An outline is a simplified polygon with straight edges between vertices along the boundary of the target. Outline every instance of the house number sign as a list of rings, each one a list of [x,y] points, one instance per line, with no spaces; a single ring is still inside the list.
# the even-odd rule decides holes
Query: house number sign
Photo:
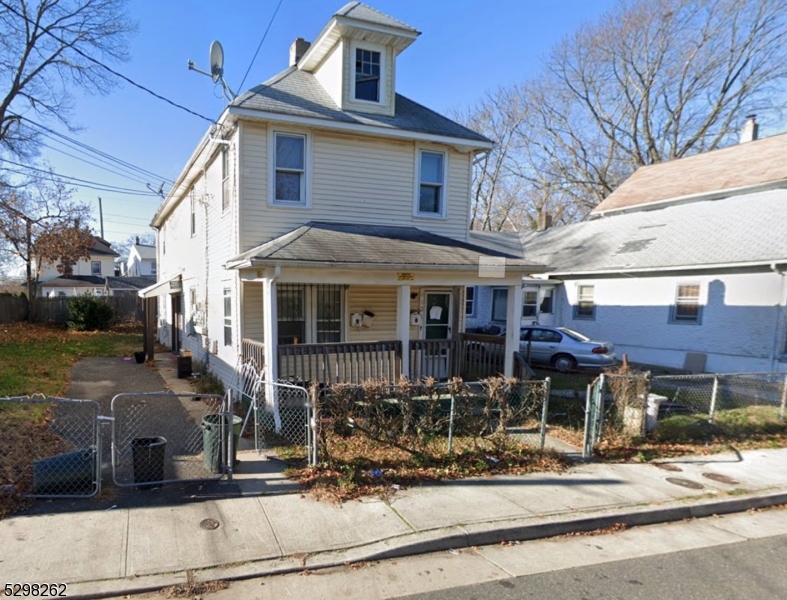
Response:
[[[400,281],[414,281],[414,273],[408,272],[398,272],[397,275],[397,280]]]

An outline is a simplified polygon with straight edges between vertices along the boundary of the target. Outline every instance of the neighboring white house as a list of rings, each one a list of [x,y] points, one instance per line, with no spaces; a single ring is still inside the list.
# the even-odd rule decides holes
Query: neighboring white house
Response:
[[[136,242],[129,250],[129,255],[124,267],[123,276],[132,277],[157,277],[157,266],[156,245],[149,245],[141,244],[138,236]]]
[[[618,354],[626,353],[632,361],[696,371],[723,372],[786,371],[787,363],[787,133],[673,161],[641,168],[594,210],[591,221],[520,235],[525,258],[549,265],[553,271],[525,282],[525,288],[534,291],[523,307],[522,323],[557,324],[573,328],[593,338],[615,342]],[[488,298],[501,293],[488,288],[475,291],[479,323],[493,321],[499,303]],[[554,294],[554,302],[543,302],[548,293]]]
[[[57,269],[57,265],[46,263],[40,265],[38,290],[40,296],[48,297],[71,296],[87,294],[101,296],[106,294],[106,277],[114,276],[114,260],[119,254],[111,249],[111,244],[102,238],[94,236],[94,241],[90,251],[90,259],[81,259],[72,266],[72,274],[68,277],[61,275]]]
[[[397,56],[417,39],[419,31],[356,1],[341,8],[311,44],[299,38],[290,49],[290,67],[234,99],[200,142],[151,224],[157,229],[158,283],[139,294],[145,297],[159,296],[159,339],[174,349],[187,348],[228,382],[239,355],[258,357],[272,377],[307,378],[304,369],[314,371],[316,356],[325,357],[336,379],[339,369],[355,369],[352,376],[446,376],[456,356],[458,336],[464,329],[464,287],[494,281],[518,300],[523,276],[543,272],[543,266],[469,236],[471,166],[476,155],[493,147],[492,141],[396,93]],[[504,371],[511,374],[519,338],[514,326],[506,343]],[[518,325],[520,315],[512,309],[507,322]]]

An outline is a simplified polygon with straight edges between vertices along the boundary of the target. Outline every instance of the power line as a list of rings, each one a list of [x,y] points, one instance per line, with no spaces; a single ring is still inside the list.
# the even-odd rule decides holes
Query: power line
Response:
[[[41,142],[41,145],[52,150],[80,161],[119,176],[144,185],[149,182],[140,179],[134,176],[114,170],[106,166],[101,165],[86,159],[87,158],[80,157],[45,143]]]
[[[236,89],[238,93],[242,93],[242,87],[254,63],[263,44],[272,25],[277,13],[283,2],[283,0],[279,0],[278,4],[273,14],[257,48],[240,85]]]
[[[3,159],[0,164],[4,162],[30,171],[34,171],[55,176],[60,179],[64,179],[84,187],[117,193],[150,196],[156,196],[156,194],[149,192],[144,192],[127,188],[82,179],[71,176],[59,174],[54,172]],[[27,171],[20,171],[12,169],[5,169],[9,172],[24,175],[28,175]]]
[[[146,92],[154,97],[186,112],[202,119],[214,125],[216,121],[196,112],[165,97],[138,83],[108,66],[102,62],[85,53],[73,45],[60,38],[44,27],[40,30],[53,38],[61,44],[69,48],[84,58],[105,69],[117,77]],[[23,19],[30,24],[39,27],[39,24],[24,14],[17,11],[6,2],[0,2],[5,8],[17,16]]]

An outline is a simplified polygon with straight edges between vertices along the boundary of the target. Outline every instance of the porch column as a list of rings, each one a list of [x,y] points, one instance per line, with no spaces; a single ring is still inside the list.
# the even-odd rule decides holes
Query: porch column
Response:
[[[263,337],[264,347],[264,355],[266,379],[269,381],[275,381],[278,377],[278,361],[277,342],[278,338],[277,317],[277,285],[275,279],[269,277],[265,277],[262,284],[263,288],[263,315],[264,333]]]
[[[403,285],[398,287],[397,306],[397,338],[402,342],[401,373],[402,376],[409,379],[410,373],[410,367],[409,363],[410,355],[409,343],[410,339],[410,291],[411,289],[409,285]]]
[[[513,353],[519,350],[519,345],[523,296],[523,292],[521,283],[513,286],[508,286],[507,299],[507,308],[506,331],[504,358],[504,377],[512,377],[514,364],[513,359]]]

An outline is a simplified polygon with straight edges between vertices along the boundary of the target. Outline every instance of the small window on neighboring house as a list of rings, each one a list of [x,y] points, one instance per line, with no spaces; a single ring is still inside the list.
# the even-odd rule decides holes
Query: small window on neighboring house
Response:
[[[439,152],[419,151],[419,188],[417,202],[417,214],[421,216],[444,216],[445,210],[444,187],[444,171],[445,155]]]
[[[66,292],[62,291],[58,291],[56,295],[58,297],[65,297],[67,296]]]
[[[162,250],[162,254],[166,254],[166,231],[165,226],[162,226],[162,228],[160,231],[160,235]]]
[[[524,290],[523,295],[523,302],[522,317],[535,317],[537,314],[537,308],[538,290]]]
[[[475,298],[476,290],[475,286],[467,286],[465,293],[465,316],[475,316]]]
[[[381,63],[381,56],[380,52],[359,48],[356,49],[355,78],[355,99],[373,102],[380,102],[380,85]]]
[[[190,233],[192,237],[196,235],[196,213],[195,206],[196,202],[195,197],[192,190],[190,197]]]
[[[676,293],[676,301],[672,308],[670,321],[676,323],[699,324],[701,316],[701,307],[699,303],[700,287],[698,284],[682,284],[677,286]]]
[[[92,261],[91,264],[91,274],[94,276],[101,276],[101,262],[99,261]]]
[[[306,136],[293,134],[275,133],[274,163],[275,167],[274,192],[274,202],[281,203],[295,203],[306,204]]]
[[[152,260],[151,265],[151,275],[156,275],[157,273],[157,264],[156,260]]]
[[[222,211],[226,210],[229,206],[230,198],[230,179],[229,156],[229,152],[225,147],[221,154],[221,166],[222,188]]]
[[[491,319],[492,321],[505,322],[507,319],[507,288],[494,288],[492,291],[492,312]]]
[[[578,290],[577,303],[574,308],[574,318],[591,320],[595,319],[595,309],[596,307],[594,299],[594,286],[590,285],[579,285]]]
[[[224,288],[223,292],[224,308],[224,346],[232,346],[232,303],[231,288]]]

